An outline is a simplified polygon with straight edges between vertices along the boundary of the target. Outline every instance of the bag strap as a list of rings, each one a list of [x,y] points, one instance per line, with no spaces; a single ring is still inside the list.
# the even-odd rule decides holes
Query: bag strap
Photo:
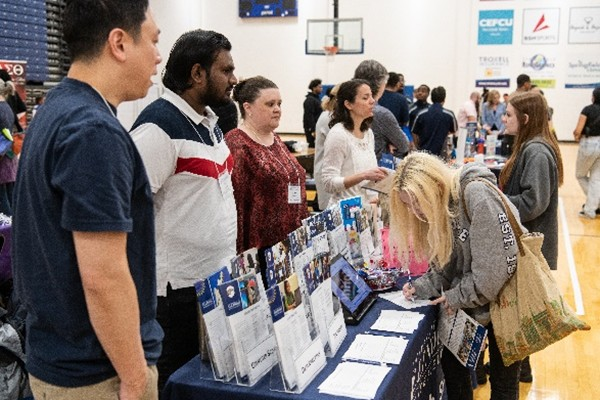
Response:
[[[493,184],[489,181],[485,179],[481,178],[474,178],[467,181],[465,185],[461,189],[461,200],[465,214],[469,223],[471,223],[471,219],[469,215],[465,200],[464,192],[467,186],[474,181],[480,181],[484,183],[490,187],[496,192],[497,192],[503,204],[510,223],[512,229],[515,235],[516,240],[521,256],[525,256],[524,248],[520,237],[524,234],[520,224],[514,215],[504,195],[497,186]]]

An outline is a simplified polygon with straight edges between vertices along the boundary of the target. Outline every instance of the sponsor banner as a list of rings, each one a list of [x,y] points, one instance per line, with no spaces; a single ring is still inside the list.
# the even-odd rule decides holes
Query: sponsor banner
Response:
[[[555,77],[556,65],[556,56],[550,55],[543,53],[535,53],[532,55],[527,55],[523,57],[522,62],[522,67],[525,73],[529,74],[533,80],[537,76],[537,78],[544,78]]]
[[[488,55],[478,55],[476,87],[508,87],[510,79],[510,62],[508,56]]]
[[[565,88],[594,88],[600,85],[600,61],[596,53],[582,53],[584,52],[570,55],[567,62],[566,71]]]
[[[531,79],[532,84],[536,85],[538,87],[543,89],[550,88],[555,88],[556,86],[556,79],[535,79]]]
[[[560,9],[556,8],[551,8],[549,9],[527,9],[523,10],[523,18],[522,41],[523,44],[559,44],[559,33]]]
[[[514,10],[479,10],[478,29],[478,45],[510,45],[512,44],[514,20]]]
[[[506,88],[510,86],[510,80],[511,79],[508,78],[504,79],[492,79],[494,80],[479,79],[475,81],[475,85],[476,87],[487,88]]]
[[[575,7],[570,9],[569,25],[568,29],[569,33],[568,40],[569,44],[585,44],[600,43],[600,7]]]

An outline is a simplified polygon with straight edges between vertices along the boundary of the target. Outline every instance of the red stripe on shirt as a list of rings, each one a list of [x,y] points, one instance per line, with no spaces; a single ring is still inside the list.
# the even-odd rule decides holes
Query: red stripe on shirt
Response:
[[[233,158],[230,153],[224,164],[219,164],[211,160],[200,158],[178,158],[175,174],[186,172],[197,175],[218,179],[218,176],[225,171],[229,172],[231,174],[233,167]]]

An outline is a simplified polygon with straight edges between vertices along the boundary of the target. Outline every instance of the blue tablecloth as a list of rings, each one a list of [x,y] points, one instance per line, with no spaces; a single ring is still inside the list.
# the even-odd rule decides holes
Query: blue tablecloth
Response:
[[[294,395],[270,390],[270,372],[252,388],[201,378],[201,368],[210,368],[209,364],[202,365],[199,357],[195,357],[172,375],[165,386],[162,398],[166,400],[185,400],[192,399],[213,400],[292,399],[296,400],[329,399],[337,399],[344,398],[319,393],[318,387],[334,370],[356,335],[367,331],[377,318],[382,310],[400,308],[392,303],[379,298],[358,326],[348,326],[348,334],[334,358],[329,359],[324,369],[301,394]],[[407,335],[409,343],[399,366],[393,366],[378,391],[375,399],[403,399],[418,400],[441,399],[444,388],[443,376],[439,362],[441,350],[436,334],[437,318],[437,306],[427,306],[417,310],[426,315],[413,335]]]

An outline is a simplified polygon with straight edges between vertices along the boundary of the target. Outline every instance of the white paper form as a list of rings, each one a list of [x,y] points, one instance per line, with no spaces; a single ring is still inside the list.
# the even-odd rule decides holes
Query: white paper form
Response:
[[[377,363],[395,364],[399,364],[408,344],[408,340],[400,337],[362,334],[357,335],[347,351],[341,358],[345,360],[369,361]]]
[[[319,391],[323,393],[360,399],[373,399],[378,389],[391,368],[386,366],[378,365],[373,365],[355,362],[341,362],[332,373],[319,387]]]
[[[393,292],[383,293],[379,294],[379,297],[383,299],[391,302],[403,308],[408,310],[425,306],[430,305],[430,300],[416,300],[412,301],[405,298],[402,291],[391,291]]]
[[[424,317],[424,315],[417,312],[411,311],[382,310],[379,317],[371,327],[371,329],[381,331],[412,334],[417,328],[419,323]]]

